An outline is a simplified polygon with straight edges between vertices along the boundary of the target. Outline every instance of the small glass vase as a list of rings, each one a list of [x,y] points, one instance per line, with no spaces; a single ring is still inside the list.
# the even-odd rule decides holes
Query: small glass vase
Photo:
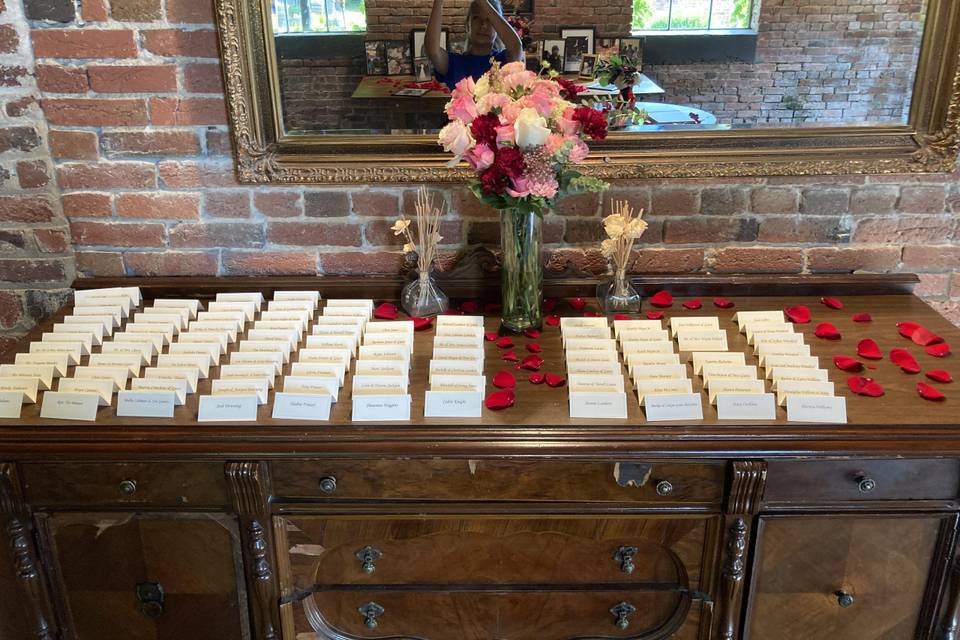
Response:
[[[528,329],[539,329],[542,324],[542,299],[543,267],[541,259],[542,235],[542,217],[535,212],[516,209],[500,210],[502,258],[502,326],[507,330],[518,333]]]
[[[597,297],[600,308],[607,314],[637,312],[641,309],[641,296],[632,285],[626,274],[626,269],[617,269],[612,279],[598,284]]]
[[[403,288],[401,296],[401,305],[409,316],[419,318],[435,317],[444,313],[448,308],[449,302],[448,298],[437,286],[430,271],[419,272],[417,279],[413,280]]]

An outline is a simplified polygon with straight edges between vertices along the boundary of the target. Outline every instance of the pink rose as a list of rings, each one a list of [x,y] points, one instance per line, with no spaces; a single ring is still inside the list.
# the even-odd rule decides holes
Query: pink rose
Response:
[[[511,98],[505,94],[493,93],[488,93],[481,98],[477,103],[477,110],[479,114],[485,114],[489,113],[495,109],[503,109],[504,107],[512,102]]]
[[[514,124],[507,124],[497,127],[497,144],[499,148],[507,145],[512,145],[516,143]]]
[[[455,162],[459,160],[470,148],[474,143],[469,130],[465,124],[458,120],[454,120],[447,125],[440,131],[438,140],[445,151],[453,153],[455,157]]]
[[[573,118],[575,110],[572,107],[565,110],[559,119],[558,124],[564,135],[569,136],[575,135],[578,133],[580,125]]]
[[[451,119],[458,119],[469,125],[478,114],[477,107],[473,99],[472,95],[461,94],[451,98],[450,102],[446,105],[445,111]],[[458,85],[462,84],[462,80]]]
[[[506,124],[513,125],[518,117],[523,107],[519,101],[512,101],[501,106],[500,119],[502,124]]]
[[[530,71],[524,69],[519,71],[501,74],[501,81],[506,90],[511,92],[517,89],[523,89],[524,91],[532,86],[536,80],[536,74]],[[508,66],[521,63],[510,63]]]
[[[563,137],[559,135],[555,134],[551,134],[548,138],[545,144],[546,150],[551,155],[555,154],[563,145],[565,141]]]
[[[464,158],[467,162],[474,170],[479,172],[484,170],[492,165],[495,157],[494,152],[487,144],[483,143],[475,146],[467,152]]]
[[[589,148],[584,141],[575,137],[573,146],[569,154],[569,160],[573,163],[581,163],[589,154]]]
[[[509,75],[521,72],[526,71],[526,66],[524,62],[517,61],[513,62],[510,62],[503,65],[500,70],[501,72],[501,76],[505,75]]]
[[[512,180],[513,188],[507,187],[506,191],[511,197],[520,198],[528,196],[538,196],[550,199],[555,197],[558,191],[559,186],[555,178],[551,177],[544,179],[537,179],[527,176],[522,176]]]

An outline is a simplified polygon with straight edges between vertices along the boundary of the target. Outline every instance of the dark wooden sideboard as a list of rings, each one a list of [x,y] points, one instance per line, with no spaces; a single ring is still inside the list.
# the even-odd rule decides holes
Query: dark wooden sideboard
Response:
[[[117,418],[113,407],[103,407],[95,424],[41,420],[38,406],[26,405],[21,420],[0,420],[0,516],[7,553],[0,557],[0,639],[162,640],[305,639],[529,640],[620,639],[956,640],[960,606],[960,570],[955,555],[960,509],[960,422],[955,391],[945,384],[946,402],[925,402],[914,390],[918,379],[881,360],[870,373],[887,389],[883,398],[853,396],[831,357],[854,354],[857,340],[871,336],[885,349],[909,345],[924,369],[954,369],[955,356],[934,359],[896,333],[896,321],[918,321],[960,347],[960,332],[904,289],[905,281],[847,278],[841,281],[731,279],[676,283],[674,293],[727,295],[737,304],[733,309],[682,310],[679,298],[666,315],[719,315],[723,323],[737,310],[778,309],[798,302],[812,307],[814,323],[798,326],[849,404],[846,425],[808,425],[778,421],[758,423],[719,422],[708,405],[703,422],[648,424],[634,398],[626,421],[570,420],[565,390],[519,382],[516,406],[475,420],[424,419],[422,409],[429,341],[417,336],[411,382],[413,417],[410,423],[351,423],[348,380],[327,424],[273,421],[266,406],[255,424],[198,424],[196,395],[170,421]],[[324,288],[324,281],[247,282],[141,283],[148,299],[182,286],[203,298],[220,289]],[[548,369],[561,367],[558,330],[548,328],[540,340]],[[840,341],[819,340],[811,334],[818,321],[832,321],[844,335]],[[843,295],[846,309],[835,312],[817,303],[818,294]],[[487,345],[487,378],[504,367],[494,346]],[[853,312],[870,312],[873,323],[855,324]],[[568,283],[552,293],[571,296],[579,290]],[[746,348],[731,330],[731,349]]]

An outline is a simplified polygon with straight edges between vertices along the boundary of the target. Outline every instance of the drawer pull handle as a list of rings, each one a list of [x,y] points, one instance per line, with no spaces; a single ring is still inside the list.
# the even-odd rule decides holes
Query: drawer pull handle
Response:
[[[656,486],[656,493],[660,496],[667,496],[672,494],[674,489],[673,485],[669,481],[663,480],[658,482]]]
[[[319,484],[320,488],[322,492],[328,494],[332,494],[336,491],[337,485],[337,479],[333,476],[328,476],[320,479]]]
[[[375,569],[375,561],[382,557],[383,553],[378,549],[368,545],[356,552],[356,557],[362,563],[361,568],[363,572],[369,575],[374,573]]]
[[[620,564],[620,568],[623,573],[630,574],[635,570],[634,558],[638,551],[637,547],[629,546],[620,546],[613,556],[614,560]]]
[[[378,626],[377,618],[383,614],[385,609],[380,605],[372,601],[358,608],[358,612],[364,617],[364,625],[369,629],[376,629]]]
[[[615,624],[619,629],[624,630],[628,628],[629,624],[629,616],[636,612],[636,607],[626,602],[621,602],[611,608],[610,612],[615,618]]]
[[[162,586],[158,583],[141,583],[136,585],[136,597],[139,602],[138,609],[145,617],[153,619],[159,618],[164,612],[164,591]]]
[[[871,478],[864,475],[859,475],[856,479],[858,483],[858,490],[862,493],[868,493],[873,491],[876,487],[876,482]]]
[[[121,481],[119,485],[119,491],[122,496],[127,497],[131,497],[135,495],[137,490],[137,484],[135,480],[130,479],[126,479]]]
[[[850,594],[844,591],[837,591],[836,594],[838,603],[841,608],[847,608],[853,605],[855,601],[854,597]]]

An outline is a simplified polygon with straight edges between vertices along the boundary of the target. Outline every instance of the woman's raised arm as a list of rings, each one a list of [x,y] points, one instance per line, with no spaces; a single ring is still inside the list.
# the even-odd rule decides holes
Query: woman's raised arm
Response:
[[[426,54],[430,59],[435,69],[441,76],[447,74],[448,68],[448,58],[447,51],[441,47],[441,41],[443,0],[434,0],[425,36],[425,42]]]
[[[486,0],[479,0],[478,4],[491,25],[494,29],[505,46],[507,53],[506,58],[508,62],[521,61],[525,59],[522,42],[519,36],[506,19]]]

